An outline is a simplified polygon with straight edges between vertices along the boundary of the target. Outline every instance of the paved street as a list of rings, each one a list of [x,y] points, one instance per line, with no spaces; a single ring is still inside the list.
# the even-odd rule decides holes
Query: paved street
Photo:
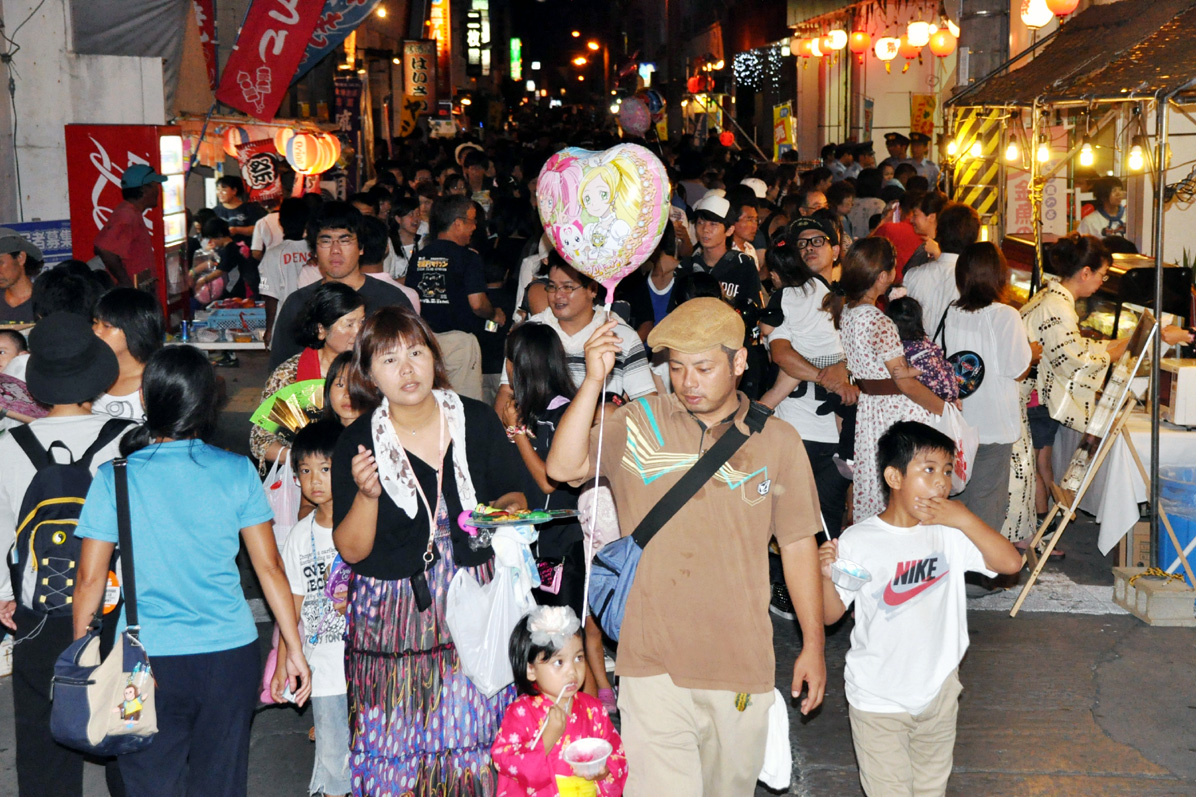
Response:
[[[972,647],[960,670],[964,685],[951,793],[962,795],[1188,795],[1196,793],[1196,629],[1154,629],[1112,608],[1109,564],[1095,552],[1095,525],[1089,520],[1068,532],[1066,560],[1054,566],[1017,619],[1008,618],[1009,593],[970,602]],[[842,684],[849,629],[845,623],[829,632],[827,645],[828,697],[821,711],[803,722],[791,708],[795,776],[790,795],[859,795]],[[250,763],[250,795],[299,797],[305,793],[314,748],[306,739],[311,715],[288,708],[265,708],[255,720]],[[217,443],[244,451],[248,417],[265,376],[264,356],[244,357],[241,369],[223,371],[230,399]],[[0,795],[16,794],[10,681],[0,678]],[[795,624],[773,618],[779,687],[786,692],[792,661],[801,645]],[[101,769],[89,766],[86,795],[106,795]],[[246,579],[247,594],[258,597],[250,574]],[[773,794],[760,786],[758,795]]]

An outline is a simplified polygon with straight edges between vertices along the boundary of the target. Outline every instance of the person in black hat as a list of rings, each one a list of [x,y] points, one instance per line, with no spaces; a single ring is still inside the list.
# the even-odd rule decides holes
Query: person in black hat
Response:
[[[13,650],[13,683],[18,793],[34,795],[82,795],[83,755],[58,744],[50,736],[50,685],[56,658],[73,640],[72,617],[50,617],[16,601],[8,567],[0,568],[0,623],[12,632],[17,643]],[[92,401],[114,382],[120,370],[114,351],[92,332],[90,320],[72,313],[54,312],[41,319],[30,333],[26,385],[33,398],[51,407],[47,416],[30,422],[27,428],[56,461],[78,460],[99,437],[110,417],[92,415]],[[11,433],[0,438],[0,548],[7,552],[15,536],[22,500],[37,470]],[[91,462],[92,472],[118,454],[119,435],[97,451]],[[113,632],[117,614],[113,614],[108,633]]]
[[[910,139],[903,134],[896,132],[890,132],[885,134],[885,144],[890,156],[883,160],[880,165],[882,169],[886,164],[896,168],[900,163],[908,161],[908,149],[910,145]]]
[[[41,269],[43,258],[42,252],[26,238],[14,230],[0,227],[0,323],[26,323],[34,321],[32,301],[33,288],[32,278]]]
[[[927,157],[928,150],[931,139],[927,134],[919,132],[910,132],[910,162],[915,168],[918,175],[926,178],[931,189],[934,189],[937,185],[940,172],[939,167]]]

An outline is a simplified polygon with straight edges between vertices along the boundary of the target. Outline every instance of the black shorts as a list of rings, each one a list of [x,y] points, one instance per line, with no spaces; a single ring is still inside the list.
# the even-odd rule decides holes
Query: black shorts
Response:
[[[1048,408],[1043,405],[1027,408],[1027,416],[1031,434],[1033,448],[1037,450],[1052,446],[1061,423],[1050,417]]]

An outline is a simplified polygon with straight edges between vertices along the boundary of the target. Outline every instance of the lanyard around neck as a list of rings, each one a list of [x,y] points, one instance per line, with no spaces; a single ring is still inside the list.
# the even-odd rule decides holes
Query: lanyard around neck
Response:
[[[405,448],[400,441],[399,449],[407,467],[411,473],[419,496],[428,514],[429,522],[429,535],[427,547],[424,553],[423,558],[425,569],[431,565],[434,559],[433,550],[435,537],[438,525],[437,512],[431,505],[414,470]],[[446,452],[445,441],[445,432],[447,424],[442,407],[438,406],[438,426],[439,430],[438,445],[438,454],[435,465],[437,484],[436,494],[437,500],[436,510],[438,509],[442,491],[443,481],[443,463]]]

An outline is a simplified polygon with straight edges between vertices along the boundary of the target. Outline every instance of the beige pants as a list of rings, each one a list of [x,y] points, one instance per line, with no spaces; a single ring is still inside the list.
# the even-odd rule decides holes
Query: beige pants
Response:
[[[480,344],[473,334],[461,331],[448,331],[435,334],[441,351],[441,357],[453,390],[459,394],[478,400],[483,399]]]
[[[962,689],[957,670],[949,675],[933,702],[917,717],[906,713],[871,713],[848,706],[853,742],[859,768],[861,785],[867,795],[889,797],[930,797],[944,794],[952,768],[959,698]]]
[[[763,764],[768,727],[768,713],[775,696],[772,692],[750,695],[750,703],[743,712],[736,709],[736,694],[728,691],[678,688],[667,674],[648,677],[622,677],[618,702],[622,724],[622,737],[628,760],[629,775],[624,794],[629,797],[751,797]]]

